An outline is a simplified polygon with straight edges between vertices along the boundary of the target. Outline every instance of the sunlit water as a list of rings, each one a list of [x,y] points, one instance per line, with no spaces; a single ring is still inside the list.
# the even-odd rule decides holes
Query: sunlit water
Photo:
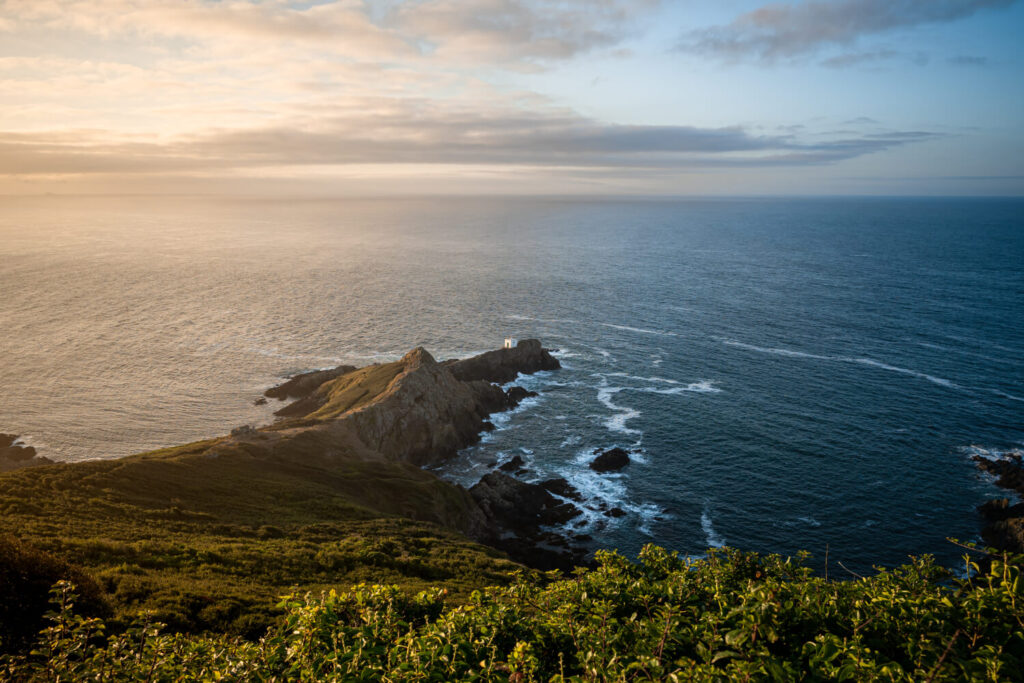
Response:
[[[557,352],[565,368],[521,381],[542,395],[496,421],[499,428],[442,474],[466,484],[518,453],[534,478],[566,476],[591,498],[579,529],[630,554],[652,540],[691,554],[717,544],[788,553],[804,548],[854,567],[899,563],[909,554],[933,553],[950,563],[960,554],[945,537],[975,538],[980,526],[973,507],[998,491],[974,470],[969,454],[1020,449],[1024,433],[1024,202],[1005,200],[754,200],[655,202],[496,200],[247,201],[39,198],[0,200],[0,430],[22,434],[46,456],[68,460],[113,457],[224,433],[238,424],[269,422],[274,405],[255,407],[252,400],[285,375],[313,368],[393,359],[419,344],[443,359],[497,347],[505,336],[538,337]],[[638,450],[622,474],[598,475],[586,468],[594,450],[617,445]],[[621,507],[628,515],[609,519],[601,507]]]

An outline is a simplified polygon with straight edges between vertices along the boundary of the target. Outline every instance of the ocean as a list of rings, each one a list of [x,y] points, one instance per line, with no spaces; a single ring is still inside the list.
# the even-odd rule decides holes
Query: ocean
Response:
[[[788,554],[804,549],[862,572],[929,552],[953,567],[963,552],[946,538],[978,539],[977,504],[1003,494],[970,461],[972,453],[995,457],[1024,447],[1024,199],[725,199],[703,200],[460,199],[276,200],[267,199],[34,197],[0,199],[0,431],[18,434],[53,460],[110,458],[227,433],[233,426],[271,422],[274,405],[253,405],[263,390],[291,374],[315,368],[391,360],[421,344],[439,359],[465,356],[500,346],[505,337],[539,338],[559,356],[564,368],[519,381],[541,395],[494,419],[498,429],[438,473],[468,486],[491,466],[521,456],[532,480],[564,475],[589,497],[578,531],[593,536],[593,545],[632,554],[651,541],[694,556],[720,545]],[[617,446],[632,450],[632,463],[619,474],[596,474],[586,466],[596,450]]]

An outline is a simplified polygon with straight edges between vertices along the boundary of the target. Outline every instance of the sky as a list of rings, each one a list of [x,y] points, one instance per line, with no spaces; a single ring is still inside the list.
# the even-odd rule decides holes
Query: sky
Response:
[[[1024,0],[448,0],[264,0],[0,0],[0,194],[108,194],[377,195],[400,194],[771,195],[1024,195]]]

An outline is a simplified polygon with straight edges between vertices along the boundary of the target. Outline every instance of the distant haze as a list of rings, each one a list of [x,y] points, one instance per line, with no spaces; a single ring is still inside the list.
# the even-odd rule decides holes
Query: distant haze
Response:
[[[744,194],[1024,195],[1024,79],[1018,38],[1024,31],[1024,3],[1013,0],[751,0],[674,2],[651,0],[433,0],[213,2],[198,0],[0,0],[0,194],[83,193],[213,193],[265,195],[554,194],[641,195]]]

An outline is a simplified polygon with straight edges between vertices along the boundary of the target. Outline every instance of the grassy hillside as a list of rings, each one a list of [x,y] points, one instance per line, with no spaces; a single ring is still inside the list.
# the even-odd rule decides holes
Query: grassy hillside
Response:
[[[258,444],[232,443],[223,447],[215,440],[117,460],[54,465],[0,475],[0,516],[4,529],[83,568],[105,590],[121,620],[143,610],[155,610],[157,618],[174,629],[256,634],[273,621],[278,595],[368,581],[392,582],[412,592],[443,581],[456,598],[467,596],[473,589],[503,581],[516,566],[494,550],[475,544],[453,530],[464,512],[464,493],[411,465],[356,457],[339,451],[328,460],[270,452]],[[301,447],[285,440],[288,449]]]
[[[549,583],[525,579],[508,586],[474,593],[467,604],[452,605],[438,589],[413,597],[387,586],[358,586],[349,591],[289,599],[280,625],[257,644],[219,637],[161,637],[151,624],[141,624],[104,644],[98,637],[101,621],[75,619],[66,588],[57,594],[57,611],[33,658],[0,660],[0,674],[12,680],[481,681],[589,681],[700,680],[1004,681],[1024,678],[1024,592],[1018,568],[1009,557],[996,558],[985,572],[975,565],[972,581],[955,581],[926,559],[865,579],[826,582],[790,559],[727,550],[710,551],[707,560],[688,561],[651,545],[636,565],[613,553],[599,553],[600,567]]]

